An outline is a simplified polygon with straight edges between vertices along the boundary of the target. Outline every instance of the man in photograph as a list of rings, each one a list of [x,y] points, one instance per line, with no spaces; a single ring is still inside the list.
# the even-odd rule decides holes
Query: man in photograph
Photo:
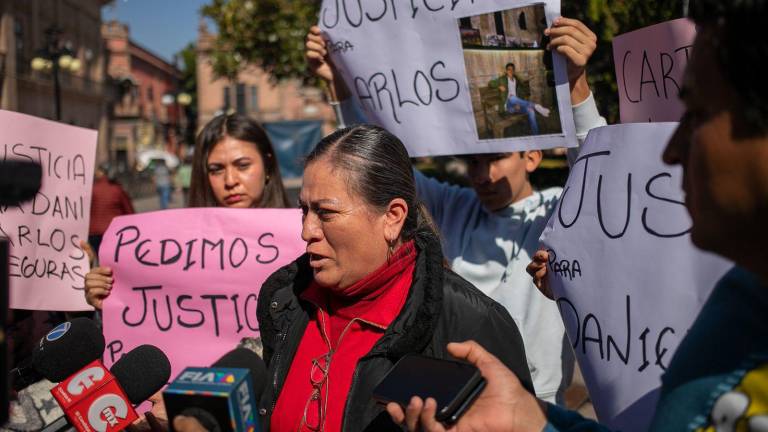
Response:
[[[539,135],[539,129],[536,117],[537,112],[544,117],[549,117],[550,110],[537,103],[530,102],[530,82],[519,77],[516,73],[515,65],[510,62],[505,65],[505,74],[489,82],[489,87],[494,88],[498,88],[500,101],[499,106],[499,110],[500,114],[526,114],[527,116],[532,135]]]

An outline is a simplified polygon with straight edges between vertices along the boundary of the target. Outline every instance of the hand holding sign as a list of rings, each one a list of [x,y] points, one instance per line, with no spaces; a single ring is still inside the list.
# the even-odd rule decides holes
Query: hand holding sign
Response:
[[[329,56],[324,34],[319,26],[312,26],[307,34],[305,46],[305,58],[307,61],[309,71],[327,83],[332,92],[334,92],[332,99],[339,100],[345,100],[350,97],[349,92],[343,80],[338,77],[333,64]]]
[[[527,273],[533,278],[534,285],[538,288],[541,293],[551,300],[554,299],[547,277],[547,265],[549,257],[547,250],[540,250],[535,253],[526,269]]]
[[[81,241],[80,246],[87,255],[92,267],[85,277],[85,297],[87,302],[97,310],[101,310],[103,300],[108,296],[112,286],[113,279],[111,269],[107,267],[93,267],[96,260],[95,254],[91,246],[86,241]]]
[[[575,105],[585,100],[589,96],[590,91],[586,76],[586,66],[596,48],[597,37],[590,29],[579,20],[560,17],[554,20],[552,27],[544,31],[552,39],[546,49],[557,51],[567,59],[567,67],[571,96],[571,104]]]

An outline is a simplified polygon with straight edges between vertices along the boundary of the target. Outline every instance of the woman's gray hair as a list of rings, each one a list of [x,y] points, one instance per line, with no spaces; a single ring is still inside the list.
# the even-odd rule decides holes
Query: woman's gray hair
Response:
[[[383,212],[393,199],[400,198],[408,204],[408,213],[399,238],[404,241],[412,239],[418,235],[427,235],[439,238],[433,223],[422,203],[417,198],[414,177],[410,159],[404,145],[397,137],[381,127],[370,125],[360,125],[337,130],[321,140],[305,160],[305,168],[313,162],[322,158],[328,158],[333,167],[349,173],[351,191],[361,196],[368,205],[375,209]]]

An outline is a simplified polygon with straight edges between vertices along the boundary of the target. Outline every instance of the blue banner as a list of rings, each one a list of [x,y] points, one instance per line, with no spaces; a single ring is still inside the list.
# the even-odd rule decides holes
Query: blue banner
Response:
[[[271,140],[277,156],[282,176],[284,179],[301,177],[303,173],[303,160],[323,136],[321,120],[298,120],[294,121],[269,122],[263,124]]]

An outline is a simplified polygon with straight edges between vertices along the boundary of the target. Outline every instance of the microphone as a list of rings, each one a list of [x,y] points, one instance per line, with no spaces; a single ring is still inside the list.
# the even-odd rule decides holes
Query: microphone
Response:
[[[105,347],[105,340],[101,331],[95,322],[87,318],[76,318],[70,321],[59,324],[43,337],[35,348],[31,357],[9,372],[9,379],[15,391],[19,391],[28,386],[43,379],[47,379],[52,382],[59,382],[70,376],[94,360],[100,359]]]
[[[12,206],[32,199],[37,193],[41,186],[43,169],[39,163],[17,160],[8,160],[6,161],[0,161],[0,172],[4,174],[0,178],[0,206]]]
[[[224,355],[209,368],[188,367],[164,390],[163,396],[171,430],[175,431],[172,420],[179,415],[194,417],[210,432],[252,432],[260,429],[257,419],[257,407],[258,399],[266,386],[267,378],[267,371],[263,360],[251,350],[244,348],[237,348]]]
[[[170,362],[162,351],[152,345],[141,345],[126,354],[114,364],[111,371],[107,370],[99,360],[95,360],[54,387],[51,392],[64,411],[69,424],[79,432],[113,432],[120,431],[131,425],[139,417],[132,406],[142,402],[163,387],[170,377]],[[59,419],[48,427],[61,427],[63,422]]]

